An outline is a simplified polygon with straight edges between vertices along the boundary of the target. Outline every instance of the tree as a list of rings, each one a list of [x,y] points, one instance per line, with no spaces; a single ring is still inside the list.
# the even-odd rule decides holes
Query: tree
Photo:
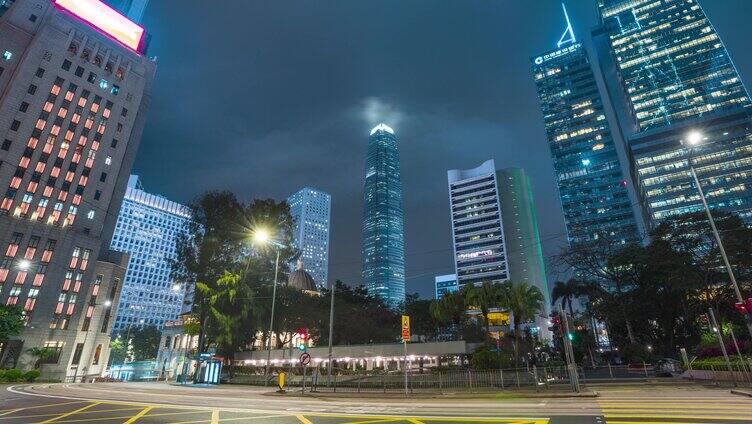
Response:
[[[179,234],[176,240],[176,258],[171,265],[171,275],[174,280],[190,284],[202,283],[211,289],[224,272],[237,269],[243,250],[243,242],[247,237],[247,231],[244,226],[243,206],[231,192],[209,192],[202,195],[191,205],[192,219],[187,222],[185,232]],[[205,302],[210,291],[194,290],[193,308],[197,314],[198,322],[204,323],[208,315],[208,306]],[[206,346],[205,329],[202,325],[199,332],[199,351],[204,351]]]
[[[142,328],[133,328],[130,333],[131,339],[130,344],[132,357],[134,361],[150,360],[156,358],[158,352],[161,333],[155,325],[149,325]]]
[[[439,299],[435,300],[431,303],[430,310],[432,317],[440,324],[454,326],[458,326],[463,323],[466,313],[465,301],[461,293],[456,291],[452,292],[447,292]]]
[[[21,333],[24,327],[23,310],[20,306],[10,306],[0,305],[0,342],[6,342],[10,337],[15,336]]]
[[[36,358],[34,365],[34,369],[39,369],[43,363],[53,357],[55,350],[47,347],[36,347],[26,350],[30,355]]]
[[[515,341],[515,360],[517,363],[519,356],[519,346],[522,336],[520,329],[521,324],[534,319],[536,314],[540,313],[543,307],[544,298],[542,292],[536,286],[522,282],[506,282],[501,284],[501,295],[503,299],[503,303],[511,312],[513,316],[513,329]]]
[[[118,336],[117,338],[113,338],[110,343],[111,352],[110,353],[109,362],[109,366],[123,364],[127,356],[125,346],[121,338]]]
[[[574,313],[572,303],[573,300],[585,294],[586,293],[585,286],[578,280],[574,279],[570,279],[565,283],[557,280],[551,293],[552,306],[559,300],[561,300],[561,306],[563,310],[568,309],[571,316],[574,317]]]
[[[483,282],[480,286],[468,285],[464,286],[461,292],[465,299],[465,305],[469,308],[477,308],[482,314],[484,321],[487,339],[490,337],[489,332],[490,327],[489,316],[490,309],[494,307],[504,307],[508,306],[505,302],[506,299],[502,296],[500,285],[489,282]]]
[[[436,329],[438,324],[431,311],[432,300],[426,299],[420,299],[418,293],[406,295],[406,297],[403,308],[406,315],[410,316],[411,332],[415,335],[423,336],[429,340],[434,338],[436,334]]]
[[[245,206],[230,192],[209,192],[198,198],[192,206],[193,219],[187,226],[186,233],[178,238],[176,259],[172,265],[172,275],[176,280],[195,284],[192,319],[198,323],[199,351],[204,351],[211,345],[216,345],[223,354],[231,358],[234,352],[245,347],[255,336],[258,331],[262,331],[267,341],[270,333],[263,325],[260,318],[268,319],[270,313],[271,289],[274,280],[277,254],[280,258],[277,279],[281,283],[285,281],[288,260],[297,253],[292,246],[292,218],[286,203],[272,200],[256,200]],[[252,234],[262,228],[271,233],[275,242],[264,245],[253,245]],[[263,301],[257,301],[256,293],[270,291]]]

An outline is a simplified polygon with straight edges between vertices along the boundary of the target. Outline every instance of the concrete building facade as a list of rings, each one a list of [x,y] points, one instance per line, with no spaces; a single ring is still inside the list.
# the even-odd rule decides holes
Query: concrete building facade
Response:
[[[18,305],[24,309],[26,327],[21,335],[13,338],[4,345],[0,357],[0,366],[32,367],[37,360],[28,352],[32,348],[44,348],[54,351],[53,360],[43,364],[41,370],[46,377],[64,380],[81,374],[74,360],[81,338],[95,329],[82,330],[82,315],[98,316],[105,304],[87,304],[101,275],[100,290],[108,272],[98,272],[99,262],[108,267],[109,243],[145,122],[156,65],[144,55],[146,38],[143,28],[114,12],[103,18],[103,3],[65,0],[17,0],[0,6],[0,163],[0,255],[0,300],[6,305]],[[92,364],[95,351],[83,344],[81,355],[92,352],[90,358],[79,358],[78,362]],[[112,299],[109,308],[111,317],[117,299]],[[115,28],[128,28],[124,33]]]

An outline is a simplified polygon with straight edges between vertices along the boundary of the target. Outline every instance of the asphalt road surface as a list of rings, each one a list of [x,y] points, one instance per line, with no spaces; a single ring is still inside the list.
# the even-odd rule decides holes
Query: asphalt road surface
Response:
[[[734,395],[727,390],[691,385],[666,386],[634,385],[619,387],[596,388],[599,397],[565,398],[523,398],[508,394],[483,396],[478,398],[440,397],[405,398],[396,396],[363,398],[329,394],[321,397],[280,396],[271,394],[268,389],[244,386],[195,387],[173,386],[163,383],[97,383],[93,384],[37,384],[0,387],[0,423],[190,423],[301,423],[305,424],[436,423],[496,423],[559,424],[582,423],[602,424],[653,423],[693,424],[698,423],[752,423],[752,398]]]

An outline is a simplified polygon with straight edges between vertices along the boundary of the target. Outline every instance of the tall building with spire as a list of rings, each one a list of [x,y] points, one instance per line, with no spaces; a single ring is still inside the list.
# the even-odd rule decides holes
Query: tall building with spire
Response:
[[[363,282],[369,294],[379,297],[393,307],[399,306],[405,300],[405,269],[404,220],[402,204],[402,188],[400,174],[400,164],[396,137],[393,129],[382,123],[370,130],[367,150],[365,179],[364,188],[363,245],[362,251],[363,265]]]
[[[605,239],[618,245],[641,240],[638,222],[639,213],[630,197],[627,160],[618,150],[606,114],[605,108],[588,55],[583,44],[576,40],[567,12],[564,7],[566,29],[557,43],[557,48],[531,58],[531,66],[543,117],[547,140],[553,161],[557,184],[570,245],[575,246]]]
[[[641,205],[652,227],[663,219],[704,209],[689,169],[690,160],[695,168],[711,209],[722,209],[739,213],[748,223],[752,223],[752,127],[750,98],[722,41],[697,0],[598,0],[600,25],[591,32],[609,96],[614,100],[616,114],[626,139],[627,149],[632,160],[632,173],[641,201]],[[681,142],[692,132],[702,132],[699,145],[690,149]]]

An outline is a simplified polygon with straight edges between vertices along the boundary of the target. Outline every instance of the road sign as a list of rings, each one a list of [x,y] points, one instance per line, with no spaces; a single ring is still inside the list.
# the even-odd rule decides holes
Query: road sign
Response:
[[[311,358],[310,354],[306,353],[302,353],[304,354],[301,354],[299,360],[301,365],[305,366],[309,365]]]
[[[402,315],[402,338],[404,342],[405,342],[409,341],[411,337],[410,332],[410,317],[406,315]]]

